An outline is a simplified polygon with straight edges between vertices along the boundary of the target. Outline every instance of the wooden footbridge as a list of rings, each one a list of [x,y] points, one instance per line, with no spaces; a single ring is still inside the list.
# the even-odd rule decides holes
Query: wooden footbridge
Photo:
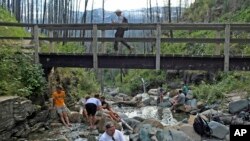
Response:
[[[33,37],[0,37],[0,39],[21,40],[34,40],[35,62],[42,64],[43,68],[48,69],[54,67],[77,67],[92,68],[96,69],[101,68],[121,68],[144,69],[154,69],[158,70],[160,69],[183,70],[222,70],[226,71],[235,70],[239,70],[250,71],[250,56],[232,56],[229,52],[231,43],[243,43],[250,44],[250,35],[246,38],[232,38],[231,34],[235,31],[244,32],[249,35],[250,28],[250,24],[131,24],[57,24],[30,24],[8,23],[0,23],[0,27],[2,26],[6,27],[7,26],[17,27],[32,28]],[[126,27],[130,30],[151,30],[155,32],[155,37],[136,37],[124,38],[125,41],[130,42],[155,42],[155,54],[110,54],[98,53],[97,48],[98,42],[113,42],[116,40],[123,40],[104,36],[104,34],[98,35],[98,30],[102,33],[106,30],[114,30],[118,27]],[[173,43],[207,43],[224,44],[224,51],[223,55],[199,56],[191,55],[174,55],[162,54],[160,46],[162,42]],[[44,40],[50,42],[51,48],[53,48],[52,42],[92,42],[92,54],[76,54],[69,53],[65,54],[55,53],[45,53],[40,51],[39,42]],[[173,37],[163,38],[161,35],[164,30],[170,30],[174,31],[179,30],[210,30],[215,31],[224,35],[223,37],[205,38],[183,38]],[[92,30],[92,37],[53,37],[53,32],[58,31],[58,30],[66,32],[70,30],[79,31]],[[48,37],[40,37],[40,30],[46,30],[48,34]]]

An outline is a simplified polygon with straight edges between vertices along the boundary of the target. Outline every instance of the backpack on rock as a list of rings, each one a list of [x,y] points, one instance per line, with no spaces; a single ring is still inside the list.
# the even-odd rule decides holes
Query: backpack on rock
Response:
[[[194,120],[193,127],[196,133],[197,133],[202,136],[210,136],[212,134],[212,130],[211,129],[208,125],[207,121],[204,119],[198,114]]]

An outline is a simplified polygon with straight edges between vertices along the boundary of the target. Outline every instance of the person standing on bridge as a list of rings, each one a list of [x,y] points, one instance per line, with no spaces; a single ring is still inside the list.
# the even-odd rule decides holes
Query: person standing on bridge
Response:
[[[130,53],[132,53],[134,49],[135,48],[131,46],[122,39],[124,36],[124,34],[127,29],[122,27],[118,27],[116,30],[115,36],[114,49],[117,53],[118,49],[118,42],[117,38],[120,38],[120,42],[123,44],[129,49]],[[116,17],[112,18],[112,23],[128,23],[128,22],[127,18],[122,15],[122,11],[121,10],[117,10],[115,11]]]

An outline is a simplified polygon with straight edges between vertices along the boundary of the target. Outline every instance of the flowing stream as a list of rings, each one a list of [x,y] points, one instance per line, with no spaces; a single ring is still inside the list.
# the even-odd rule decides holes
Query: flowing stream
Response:
[[[173,125],[177,123],[177,120],[173,118],[172,112],[171,112],[169,108],[163,108],[165,109],[155,106],[147,106],[145,107],[138,108],[130,107],[121,107],[123,108],[114,107],[115,111],[126,114],[129,118],[138,117],[140,117],[145,119],[152,118],[159,120],[164,125]]]

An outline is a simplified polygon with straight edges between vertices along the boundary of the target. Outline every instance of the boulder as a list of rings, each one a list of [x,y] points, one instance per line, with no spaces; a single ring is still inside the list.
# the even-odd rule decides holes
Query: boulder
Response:
[[[193,126],[188,124],[184,124],[180,126],[180,131],[182,131],[183,132],[195,141],[201,141],[201,136],[195,132]]]
[[[248,108],[248,104],[249,104],[248,100],[237,100],[239,101],[234,101],[229,103],[229,112],[233,114],[237,113],[243,110]]]
[[[163,130],[159,130],[156,132],[156,136],[159,141],[193,141],[190,137],[183,132],[182,131],[178,131],[174,129],[165,129]]]
[[[148,124],[143,124],[145,125],[142,125],[139,131],[139,139],[145,141],[151,141],[150,133],[152,130],[152,125]]]
[[[146,119],[142,122],[138,125],[140,126],[136,126],[138,127],[134,128],[134,132],[136,133],[139,132],[140,129],[146,124],[147,126],[147,124],[152,126],[153,127],[161,129],[165,128],[164,127],[161,122],[153,118],[149,118],[151,119]]]
[[[229,132],[229,128],[226,126],[220,123],[213,121],[209,122],[208,124],[212,131],[212,136],[216,137],[220,139],[224,139]]]
[[[153,95],[157,96],[158,94],[157,89],[150,89],[148,92],[149,95]]]
[[[116,122],[111,120],[112,119],[106,118],[108,117],[103,117],[98,121],[97,126],[97,128],[100,133],[103,133],[105,130],[105,123],[109,122],[113,122],[116,128],[116,129],[121,130],[122,128],[122,126]]]
[[[82,116],[79,112],[73,111],[69,114],[69,121],[72,123],[81,123],[81,118]]]

